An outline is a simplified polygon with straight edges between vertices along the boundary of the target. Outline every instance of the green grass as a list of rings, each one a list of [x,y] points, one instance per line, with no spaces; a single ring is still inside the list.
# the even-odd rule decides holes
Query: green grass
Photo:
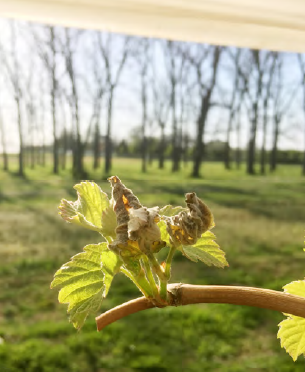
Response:
[[[82,331],[78,332],[67,322],[66,306],[58,304],[57,291],[48,289],[54,272],[85,245],[99,241],[98,234],[67,224],[58,217],[57,207],[62,197],[75,201],[74,181],[66,170],[57,176],[52,175],[50,166],[27,171],[24,181],[15,176],[16,165],[14,160],[11,173],[0,172],[0,336],[4,341],[0,346],[0,372],[99,371],[232,371],[236,372],[254,369],[258,371],[304,371],[305,364],[302,358],[296,363],[282,350],[276,337],[277,325],[283,318],[282,314],[260,309],[225,305],[195,305],[183,308],[154,309],[128,317],[108,327],[101,333],[96,333],[94,319],[90,318]],[[220,245],[226,252],[230,267],[222,270],[191,262],[177,253],[174,260],[172,280],[196,284],[220,284],[257,286],[280,290],[287,282],[304,278],[305,254],[302,249],[305,223],[305,181],[300,175],[300,167],[282,166],[274,175],[248,177],[243,170],[224,171],[222,164],[206,163],[202,169],[203,179],[190,178],[191,165],[172,175],[169,162],[163,171],[158,170],[155,163],[146,174],[140,172],[140,161],[133,159],[114,159],[112,173],[118,175],[128,187],[132,188],[145,205],[184,204],[184,192],[195,191],[211,207],[216,221],[215,234]],[[109,294],[103,305],[102,312],[140,294],[132,283],[120,274],[115,279]],[[111,193],[102,169],[89,173],[89,178],[97,181],[105,191]],[[90,170],[91,158],[85,160]]]

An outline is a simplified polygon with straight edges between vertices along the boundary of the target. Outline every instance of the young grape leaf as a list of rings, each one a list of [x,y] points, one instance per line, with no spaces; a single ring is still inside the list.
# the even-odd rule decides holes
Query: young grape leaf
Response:
[[[305,297],[305,280],[300,280],[298,281],[294,281],[288,284],[283,287],[284,291],[285,292],[290,294],[297,295],[303,297]]]
[[[182,211],[187,211],[188,209],[184,207],[180,206],[174,207],[171,205],[167,205],[160,209],[159,214],[161,216],[171,217],[181,212]]]
[[[170,237],[168,232],[167,231],[167,225],[165,221],[162,220],[157,223],[157,224],[160,230],[161,234],[161,240],[166,242],[166,245],[169,246],[170,246]]]
[[[222,268],[229,265],[225,257],[225,253],[221,250],[219,246],[213,239],[215,239],[215,235],[209,231],[207,231],[200,237],[194,245],[190,246],[184,246],[180,249],[185,256],[192,261],[197,262],[199,260],[203,262],[209,266],[215,265],[214,266]]]
[[[116,235],[117,219],[116,215],[113,209],[113,205],[111,200],[109,205],[102,213],[101,223],[102,227],[101,232],[104,237],[108,237],[108,236],[114,239],[115,239]]]
[[[303,318],[287,314],[287,319],[283,321],[279,324],[279,330],[277,336],[281,341],[281,347],[286,349],[286,352],[291,356],[294,361],[296,361],[299,355],[304,354],[305,356],[305,319]],[[295,281],[290,283],[283,287],[285,292],[291,294],[300,296],[305,298],[305,280],[301,281]]]
[[[58,298],[60,303],[69,303],[68,312],[70,316],[70,320],[78,330],[83,326],[85,320],[90,313],[95,313],[101,305],[103,299],[107,296],[113,277],[119,270],[122,263],[116,254],[109,250],[106,243],[88,245],[84,247],[84,252],[78,254],[73,257],[71,261],[63,265],[55,274],[53,281],[50,288],[59,287],[60,289]]]
[[[85,181],[73,186],[77,191],[78,198],[77,201],[73,202],[62,199],[61,203],[59,207],[61,217],[68,222],[80,225],[84,227],[95,231],[102,232],[102,213],[109,205],[109,200],[107,194],[103,192],[97,184],[93,182]]]

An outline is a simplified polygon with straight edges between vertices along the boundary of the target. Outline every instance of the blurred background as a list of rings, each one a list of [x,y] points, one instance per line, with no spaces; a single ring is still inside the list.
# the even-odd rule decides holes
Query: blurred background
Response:
[[[100,237],[93,232],[79,229],[60,220],[57,208],[61,198],[77,200],[73,185],[83,179],[95,180],[105,192],[110,193],[107,177],[116,174],[148,206],[183,205],[185,192],[195,191],[212,209],[216,223],[214,230],[219,244],[226,253],[230,267],[223,270],[191,262],[177,252],[173,266],[172,281],[196,284],[246,285],[281,290],[283,285],[304,277],[305,256],[303,249],[305,218],[305,59],[304,55],[133,37],[103,32],[54,27],[0,19],[0,256],[0,372],[95,371],[242,371],[254,369],[258,371],[304,371],[304,359],[294,363],[276,339],[277,325],[284,318],[282,314],[260,309],[229,305],[205,304],[178,308],[154,309],[125,318],[97,333],[94,318],[89,319],[79,333],[68,323],[65,305],[58,304],[57,291],[48,289],[55,271],[88,243],[97,243]],[[139,295],[133,283],[121,274],[116,277],[101,312]]]

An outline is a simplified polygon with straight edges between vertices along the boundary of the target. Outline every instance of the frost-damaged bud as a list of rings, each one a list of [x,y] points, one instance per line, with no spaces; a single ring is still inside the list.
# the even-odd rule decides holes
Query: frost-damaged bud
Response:
[[[138,209],[130,209],[129,219],[128,226],[128,235],[130,239],[134,240],[138,240],[139,238],[143,238],[151,242],[157,241],[161,239],[161,235],[160,230],[156,223],[160,221],[159,213],[159,207],[149,208],[143,207]]]
[[[109,248],[118,253],[128,250],[129,251],[133,250],[134,254],[144,252],[152,246],[165,247],[165,243],[161,241],[161,235],[160,230],[157,224],[160,220],[158,207],[152,208],[143,207],[140,203],[137,197],[133,194],[131,190],[125,187],[117,176],[109,178],[112,188],[112,197],[114,201],[114,208],[117,218],[116,239],[109,246]]]
[[[176,215],[172,217],[166,219],[167,225],[167,230],[174,244],[179,245],[192,245],[196,243],[198,238],[200,238],[202,234],[214,226],[214,221],[213,216],[209,208],[197,197],[196,193],[188,193],[185,195],[186,199],[186,203],[189,211],[183,211]]]

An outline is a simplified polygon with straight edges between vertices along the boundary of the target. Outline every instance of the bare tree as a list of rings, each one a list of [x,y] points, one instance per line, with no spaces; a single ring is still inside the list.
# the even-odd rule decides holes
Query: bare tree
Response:
[[[251,97],[250,92],[248,96],[252,98],[251,103],[251,109],[249,110],[250,124],[250,130],[248,147],[247,156],[247,174],[254,174],[255,172],[254,166],[255,162],[256,136],[257,132],[259,113],[259,108],[262,91],[262,86],[264,70],[264,64],[262,60],[263,56],[261,51],[257,50],[250,51],[253,61],[253,68],[256,73],[254,86],[254,97]]]
[[[264,83],[264,77],[268,71],[267,67],[271,58],[273,54],[271,52],[256,50],[251,50],[249,51],[252,62],[252,67],[251,76],[247,76],[248,84],[248,88],[246,92],[248,100],[248,105],[247,109],[250,122],[250,126],[249,139],[247,153],[247,174],[255,174],[255,163],[256,141],[257,131],[260,117],[263,107],[262,98]]]
[[[96,169],[100,166],[100,151],[101,143],[100,145],[101,130],[100,126],[103,98],[106,93],[106,75],[103,68],[104,66],[103,62],[98,58],[98,53],[97,53],[99,46],[99,33],[95,34],[94,48],[91,60],[92,60],[92,67],[93,77],[94,81],[92,82],[93,90],[91,94],[92,95],[93,109],[90,121],[89,127],[91,126],[91,122],[94,126],[93,141],[93,168]]]
[[[165,153],[166,145],[165,132],[165,128],[168,118],[170,106],[169,103],[169,90],[167,85],[162,82],[158,81],[157,77],[154,70],[153,83],[152,81],[153,89],[153,105],[154,117],[161,131],[158,149],[158,160],[159,158],[158,165],[159,169],[163,169],[164,167]]]
[[[58,80],[57,73],[58,75],[57,56],[58,52],[57,48],[58,38],[56,28],[52,26],[44,26],[45,34],[45,38],[38,37],[37,33],[32,29],[35,40],[35,44],[39,55],[44,64],[49,77],[50,90],[51,106],[52,117],[53,139],[53,173],[57,174],[59,170],[59,147],[58,143],[57,112]]]
[[[147,108],[148,100],[148,93],[149,67],[149,63],[151,59],[150,52],[150,43],[148,39],[144,38],[138,41],[138,47],[135,53],[135,59],[139,67],[140,71],[140,83],[141,87],[140,90],[142,110],[142,115],[141,134],[142,136],[141,151],[142,167],[141,165],[142,172],[147,172],[147,155],[148,151],[149,143],[147,136],[147,126],[149,122],[148,117],[148,106]]]
[[[10,21],[11,31],[11,59],[9,60],[5,51],[2,45],[0,45],[1,58],[6,70],[8,78],[11,84],[13,91],[17,114],[17,122],[19,137],[19,167],[18,172],[19,176],[24,177],[24,149],[23,126],[21,110],[22,91],[20,81],[20,64],[18,60],[16,45],[16,27],[14,21]]]
[[[260,168],[260,173],[265,175],[266,153],[266,139],[267,133],[268,117],[269,103],[271,99],[271,90],[274,77],[274,73],[277,61],[277,53],[271,53],[271,58],[270,64],[266,67],[267,71],[266,72],[267,76],[266,77],[266,81],[264,84],[262,96],[263,96],[263,129],[262,127],[263,134],[261,151]]]
[[[188,58],[194,67],[197,77],[197,83],[199,91],[199,111],[197,119],[197,128],[194,151],[193,166],[193,171],[192,173],[193,177],[200,177],[200,169],[204,151],[204,137],[206,124],[209,112],[212,104],[211,100],[214,88],[215,88],[219,64],[222,48],[217,46],[197,46],[193,57],[190,53]],[[211,67],[210,76],[206,76],[205,72],[207,71],[207,64]]]
[[[179,122],[178,111],[179,104],[178,103],[179,93],[181,93],[181,89],[179,92],[179,87],[181,87],[182,81],[182,77],[184,70],[186,59],[187,52],[182,46],[182,44],[176,42],[170,41],[166,41],[164,44],[164,54],[166,65],[166,70],[167,74],[170,84],[170,104],[171,110],[172,132],[172,172],[178,171],[180,167],[181,153],[181,148],[182,121]],[[183,118],[183,106],[180,112]],[[183,98],[182,101],[183,104]]]
[[[65,34],[64,45],[62,45],[62,52],[64,57],[66,69],[70,82],[71,90],[70,101],[70,105],[72,113],[72,117],[74,126],[74,135],[75,137],[73,143],[73,176],[76,178],[85,178],[85,173],[83,163],[84,150],[84,146],[82,142],[80,127],[79,104],[79,97],[78,88],[76,80],[75,62],[75,49],[79,40],[80,32],[77,32],[70,29],[65,29]]]
[[[122,72],[127,60],[129,54],[129,50],[130,38],[124,36],[122,40],[123,44],[122,51],[116,55],[120,55],[119,59],[115,59],[113,56],[113,52],[111,52],[114,47],[113,36],[112,34],[99,33],[99,50],[103,59],[105,64],[108,98],[107,123],[107,127],[105,139],[105,173],[107,174],[111,171],[112,149],[111,131],[112,123],[112,115],[114,95],[116,89],[119,83]]]
[[[4,171],[8,171],[9,167],[8,160],[7,148],[6,143],[6,136],[3,119],[2,112],[0,112],[0,132],[2,149],[3,165],[3,169]]]
[[[239,96],[239,87],[241,78],[240,71],[240,61],[242,52],[241,49],[236,49],[234,54],[231,49],[228,49],[228,52],[232,58],[234,67],[234,72],[233,85],[231,93],[230,101],[228,105],[229,112],[229,116],[226,133],[226,138],[224,154],[224,162],[226,170],[231,168],[231,137],[234,121],[236,114],[239,102],[238,100]]]
[[[303,56],[299,54],[298,57],[299,64],[302,76],[302,80],[301,83],[303,90],[303,109],[305,113],[305,62]],[[304,127],[304,143],[303,160],[302,169],[302,173],[305,177],[305,124]]]
[[[43,88],[42,88],[41,93],[39,99],[39,123],[38,127],[40,131],[40,144],[41,142],[40,149],[39,164],[44,167],[46,164],[46,151],[45,130],[45,103],[44,92]],[[43,87],[44,87],[44,78],[42,74],[40,78],[42,87]]]
[[[60,114],[62,122],[61,128],[62,127],[60,146],[61,144],[61,157],[60,155],[61,161],[61,167],[64,171],[66,168],[67,161],[68,141],[68,133],[67,126],[66,121],[67,123],[67,117],[65,105],[65,95],[63,90],[61,89],[60,93],[59,94],[59,102]]]
[[[25,101],[28,123],[28,132],[30,139],[30,145],[29,143],[30,151],[30,166],[32,170],[35,166],[35,134],[37,127],[36,118],[35,99],[33,91],[33,70],[35,70],[34,64],[31,58],[31,67],[29,70],[28,76],[26,82],[26,87]]]

